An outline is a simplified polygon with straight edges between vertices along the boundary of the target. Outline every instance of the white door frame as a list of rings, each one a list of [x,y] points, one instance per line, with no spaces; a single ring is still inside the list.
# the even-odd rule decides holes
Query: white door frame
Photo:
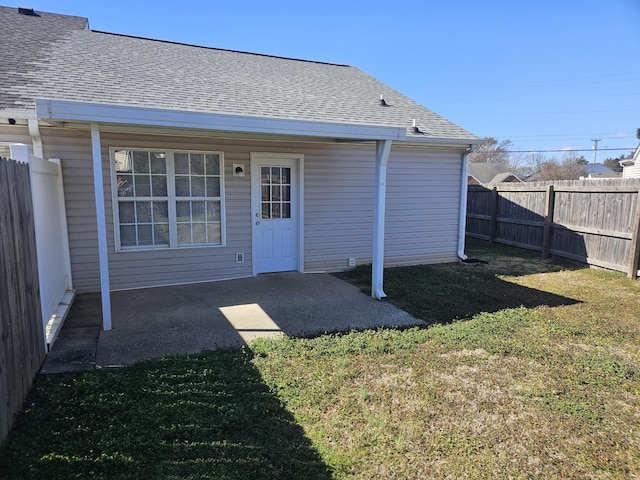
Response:
[[[259,203],[255,197],[256,193],[254,187],[254,183],[255,175],[260,176],[259,163],[264,160],[293,160],[297,162],[297,179],[298,184],[297,193],[295,197],[298,206],[297,210],[298,216],[297,221],[298,225],[297,238],[298,255],[296,271],[304,272],[304,164],[304,154],[281,153],[265,152],[252,152],[250,163],[251,185],[251,221],[252,243],[252,276],[258,275],[257,266],[257,237],[256,216],[255,205]]]

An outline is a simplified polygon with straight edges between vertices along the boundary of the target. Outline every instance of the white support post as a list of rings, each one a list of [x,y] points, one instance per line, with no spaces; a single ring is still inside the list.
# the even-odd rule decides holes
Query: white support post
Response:
[[[374,217],[373,246],[372,271],[372,279],[371,296],[379,300],[387,296],[383,290],[384,250],[385,205],[386,203],[386,177],[387,165],[392,142],[391,140],[380,140],[376,142],[376,181],[375,194]]]
[[[91,134],[94,180],[94,184],[96,207],[96,214],[98,241],[98,249],[100,276],[102,308],[103,324],[103,330],[107,331],[112,329],[111,320],[111,308],[109,282],[108,257],[107,246],[106,221],[103,180],[100,131],[98,123],[91,123]]]

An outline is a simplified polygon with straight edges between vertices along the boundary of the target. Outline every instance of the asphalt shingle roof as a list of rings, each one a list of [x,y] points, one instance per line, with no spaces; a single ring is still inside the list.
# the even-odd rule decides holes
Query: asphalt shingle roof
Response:
[[[405,126],[410,133],[413,118],[424,134],[440,138],[471,139],[475,136],[405,96],[355,67],[210,48],[87,30],[87,19],[42,13],[37,18],[19,14],[15,8],[0,7],[0,24],[9,26],[0,35],[0,57],[6,73],[0,81],[0,108],[33,110],[35,98],[51,98],[181,110],[258,116],[262,117],[391,126]],[[381,106],[379,100],[381,93],[389,106]]]

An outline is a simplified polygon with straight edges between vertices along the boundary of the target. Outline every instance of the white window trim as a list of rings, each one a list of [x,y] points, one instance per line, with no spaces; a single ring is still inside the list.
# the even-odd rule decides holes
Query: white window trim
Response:
[[[109,161],[113,218],[114,244],[116,253],[164,250],[172,250],[196,248],[218,248],[226,246],[226,229],[225,172],[224,153],[220,151],[173,149],[138,147],[109,147]],[[128,150],[152,152],[162,152],[167,154],[167,160],[176,153],[201,154],[212,154],[219,155],[220,161],[220,216],[221,244],[197,244],[177,245],[177,228],[176,215],[175,174],[173,161],[167,161],[166,167],[167,183],[167,195],[170,237],[170,244],[166,246],[162,245],[151,245],[128,247],[122,247],[120,236],[120,227],[117,185],[117,174],[115,168],[115,153],[119,150]]]

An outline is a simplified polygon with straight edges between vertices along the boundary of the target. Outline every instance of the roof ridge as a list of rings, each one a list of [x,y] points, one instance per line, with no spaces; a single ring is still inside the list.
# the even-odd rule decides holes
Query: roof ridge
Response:
[[[131,35],[90,29],[91,32],[128,38],[137,39],[170,44],[186,46],[211,50],[215,50],[224,52],[237,53],[248,55],[253,55],[263,57],[287,60],[333,66],[346,67],[352,68],[350,65],[304,59],[259,53],[213,47],[174,41]]]

